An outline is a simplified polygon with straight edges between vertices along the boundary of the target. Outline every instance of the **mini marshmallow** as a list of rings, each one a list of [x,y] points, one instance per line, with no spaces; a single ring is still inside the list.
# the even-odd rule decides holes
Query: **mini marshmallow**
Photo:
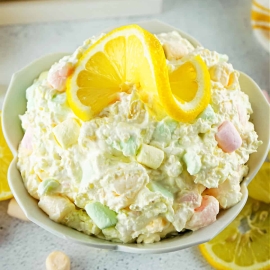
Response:
[[[65,86],[67,78],[73,71],[73,67],[71,63],[65,63],[61,62],[52,66],[48,73],[47,80],[48,82],[52,87],[60,92],[62,92],[65,90]]]
[[[192,151],[187,151],[183,157],[183,159],[187,167],[187,171],[188,171],[190,175],[195,175],[200,171],[202,166],[200,157],[195,153]]]
[[[33,148],[32,147],[33,131],[34,132],[32,128],[30,127],[28,127],[21,142],[21,146],[27,150],[27,151],[32,152]]]
[[[56,222],[61,222],[66,215],[75,210],[75,205],[67,198],[61,196],[51,195],[49,196],[41,196],[39,203],[38,201],[38,206],[48,215],[50,219]]]
[[[200,207],[194,209],[194,213],[190,220],[187,222],[185,228],[189,229],[194,231],[198,229],[209,225],[216,221],[216,217],[219,212],[219,204],[218,200],[214,197],[212,196],[204,195],[202,198],[201,206],[198,206]]]
[[[55,251],[51,253],[50,253],[47,258],[46,261],[46,270],[70,270],[70,258],[64,253],[60,251]]]
[[[218,132],[216,133],[215,138],[218,143],[218,145],[224,152],[229,153],[233,152],[234,151],[240,147],[242,143],[242,140],[237,130],[234,125],[230,122],[228,121],[224,121],[218,128]]]
[[[64,121],[53,128],[53,133],[57,141],[62,148],[66,149],[68,148],[77,142],[79,136],[80,130],[80,126],[77,121],[73,118],[69,118]]]
[[[17,202],[13,197],[9,202],[7,211],[8,215],[9,215],[16,218],[21,219],[19,220],[29,221],[27,217],[26,217],[24,213]]]
[[[228,85],[231,72],[233,72],[233,68],[232,65],[225,62],[221,62],[211,67],[209,71],[210,75],[212,81],[219,82],[224,86],[226,86]]]
[[[187,54],[188,54],[188,49],[182,45],[178,45],[180,44],[177,42],[166,42],[165,44],[164,42],[163,48],[167,59],[170,60],[178,60],[180,59]]]
[[[150,145],[142,144],[142,146],[136,158],[138,162],[148,167],[153,169],[157,169],[162,163],[164,159],[164,151],[163,151],[160,149]]]

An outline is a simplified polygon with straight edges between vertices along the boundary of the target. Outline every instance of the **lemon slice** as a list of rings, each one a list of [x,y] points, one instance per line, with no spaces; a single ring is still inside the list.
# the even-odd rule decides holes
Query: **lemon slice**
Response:
[[[188,122],[196,118],[197,115],[205,109],[210,100],[210,76],[207,67],[200,56],[193,57],[175,70],[169,76],[163,49],[158,39],[152,34],[136,25],[131,25],[118,28],[108,33],[89,48],[79,60],[72,75],[68,78],[67,85],[67,99],[74,113],[81,119],[85,121],[89,120],[102,111],[105,107],[119,99],[119,93],[124,91],[127,92],[134,86],[135,86],[142,101],[147,104],[149,111],[155,115],[157,119],[161,119],[167,114],[176,120],[184,122]]]
[[[168,93],[170,90],[166,61],[162,46],[155,36],[140,27],[136,25],[128,25],[116,29],[108,33],[89,48],[79,60],[75,68],[74,72],[69,78],[67,82],[67,99],[74,113],[81,119],[85,121],[89,120],[100,112],[108,105],[118,100],[119,92],[125,91],[129,91],[133,84],[138,91],[140,98],[150,106],[156,101],[157,90],[161,88],[167,89]]]
[[[12,197],[14,197],[13,196],[10,190],[7,179],[7,173],[9,165],[13,157],[11,152],[9,148],[8,147],[3,135],[2,128],[2,123],[1,110],[0,112],[0,201],[8,199]]]
[[[270,205],[250,198],[249,198],[244,208],[232,223],[228,227],[212,240],[199,246],[199,248],[206,260],[215,268],[225,270],[229,269],[238,270],[247,270],[270,269]]]
[[[206,108],[210,101],[210,93],[211,87],[210,76],[206,65],[200,56],[195,56],[180,66],[169,75],[170,84],[171,88],[171,92],[166,92],[165,93],[166,89],[162,89],[162,91],[159,95],[162,104],[165,108],[166,112],[174,119],[182,122],[188,122],[194,119]]]
[[[262,166],[257,174],[248,186],[249,196],[255,199],[262,201],[266,203],[270,203],[270,162],[264,162]]]

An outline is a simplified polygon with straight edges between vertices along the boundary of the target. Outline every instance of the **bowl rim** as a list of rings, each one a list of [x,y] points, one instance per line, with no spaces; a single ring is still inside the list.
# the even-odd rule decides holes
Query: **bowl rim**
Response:
[[[241,184],[241,188],[243,193],[243,197],[239,203],[226,211],[234,212],[230,217],[229,221],[224,218],[226,215],[222,214],[220,219],[219,216],[216,222],[204,228],[200,229],[200,231],[205,233],[204,238],[199,240],[186,241],[184,244],[178,243],[177,239],[181,241],[184,236],[178,237],[168,245],[163,246],[166,240],[159,242],[145,245],[136,243],[130,244],[126,244],[111,242],[106,240],[98,239],[98,243],[93,243],[87,242],[74,234],[71,235],[63,234],[61,230],[57,230],[49,226],[45,226],[40,220],[36,218],[34,214],[28,211],[27,207],[25,207],[25,203],[21,194],[22,190],[23,180],[18,187],[19,182],[14,180],[14,171],[18,170],[16,166],[17,158],[17,149],[15,143],[9,139],[9,129],[10,125],[7,112],[12,91],[17,79],[22,76],[26,69],[45,61],[48,59],[60,58],[71,53],[53,53],[39,58],[17,72],[13,75],[3,103],[3,132],[9,146],[14,156],[14,158],[9,168],[8,177],[11,189],[16,199],[28,218],[32,221],[53,234],[72,241],[97,248],[101,248],[117,250],[126,252],[141,253],[163,253],[175,251],[205,242],[212,238],[222,230],[236,217],[243,207],[247,199],[248,194],[247,189],[247,185],[255,175],[259,169],[258,167],[249,179],[244,179]],[[158,28],[167,27],[180,33],[185,38],[191,41],[192,45],[200,46],[202,45],[191,36],[176,28],[157,20],[152,20],[136,23],[147,29],[153,25]],[[240,74],[245,78],[248,79],[260,90],[257,84],[248,76],[243,73]],[[190,240],[194,238],[195,232],[187,236]],[[262,165],[267,154],[266,150],[260,164]],[[76,231],[66,226],[56,223],[54,223],[70,230]],[[39,208],[38,208],[46,217],[46,218],[52,222],[46,214]],[[77,231],[75,232],[87,237],[87,235]],[[27,193],[30,200],[35,200],[31,196]],[[269,147],[269,139],[268,141],[268,149]],[[264,98],[263,94],[261,93],[262,97]]]

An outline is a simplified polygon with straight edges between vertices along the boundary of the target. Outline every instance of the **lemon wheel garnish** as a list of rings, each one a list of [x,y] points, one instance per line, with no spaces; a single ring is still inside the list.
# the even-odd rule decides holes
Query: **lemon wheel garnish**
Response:
[[[155,36],[135,24],[118,28],[108,33],[89,48],[79,60],[74,72],[67,82],[67,98],[70,105],[75,114],[80,118],[85,121],[89,120],[107,106],[117,100],[119,92],[130,90],[131,85],[135,85],[142,100],[150,105],[159,88],[169,89],[169,85],[167,71],[165,56],[161,45]]]
[[[188,122],[194,119],[206,108],[210,101],[210,93],[211,87],[210,76],[206,65],[200,56],[195,56],[189,60],[179,67],[169,75],[170,84],[171,88],[171,92],[167,93],[163,90],[159,95],[161,102],[165,108],[166,112],[174,119],[182,122]]]
[[[99,113],[108,105],[118,100],[120,92],[129,92],[133,84],[136,88],[141,100],[146,103],[148,108],[158,119],[163,117],[167,114],[176,120],[187,122],[192,120],[208,105],[210,98],[210,77],[207,67],[200,56],[196,56],[191,59],[179,67],[169,75],[164,52],[159,40],[152,34],[136,25],[131,25],[118,28],[108,33],[90,47],[88,49],[79,60],[72,75],[68,78],[67,85],[67,99],[74,113],[81,119],[85,121],[89,120]]]
[[[3,135],[2,128],[2,121],[1,110],[0,112],[0,201],[8,199],[12,197],[14,197],[13,196],[10,190],[7,179],[7,173],[9,165],[13,157],[11,152],[7,145],[7,144]]]
[[[270,205],[253,199],[249,198],[244,208],[233,222],[217,236],[210,241],[199,246],[200,250],[207,261],[215,268],[225,270],[229,269],[236,270],[247,270],[270,269]]]
[[[264,162],[262,166],[257,174],[248,186],[249,196],[255,199],[262,201],[266,203],[270,203],[270,162]]]

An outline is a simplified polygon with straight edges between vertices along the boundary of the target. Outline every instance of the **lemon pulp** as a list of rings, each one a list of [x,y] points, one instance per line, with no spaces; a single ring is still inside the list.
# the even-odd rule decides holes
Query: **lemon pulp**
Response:
[[[74,113],[81,119],[85,121],[89,120],[101,112],[106,106],[119,100],[119,92],[129,92],[134,86],[138,92],[140,98],[147,106],[150,111],[159,119],[163,118],[166,114],[179,121],[186,122],[192,121],[208,104],[210,100],[210,76],[206,65],[199,55],[193,57],[170,74],[168,72],[164,51],[158,39],[152,34],[136,25],[128,25],[116,29],[110,32],[88,48],[76,65],[74,73],[69,78],[67,84],[67,99]]]
[[[247,270],[270,269],[270,260],[269,256],[270,252],[270,205],[251,198],[248,198],[246,205],[234,221],[224,230],[218,235],[210,241],[199,246],[200,249],[203,255],[210,264],[217,269],[231,269],[235,270],[240,269]]]

